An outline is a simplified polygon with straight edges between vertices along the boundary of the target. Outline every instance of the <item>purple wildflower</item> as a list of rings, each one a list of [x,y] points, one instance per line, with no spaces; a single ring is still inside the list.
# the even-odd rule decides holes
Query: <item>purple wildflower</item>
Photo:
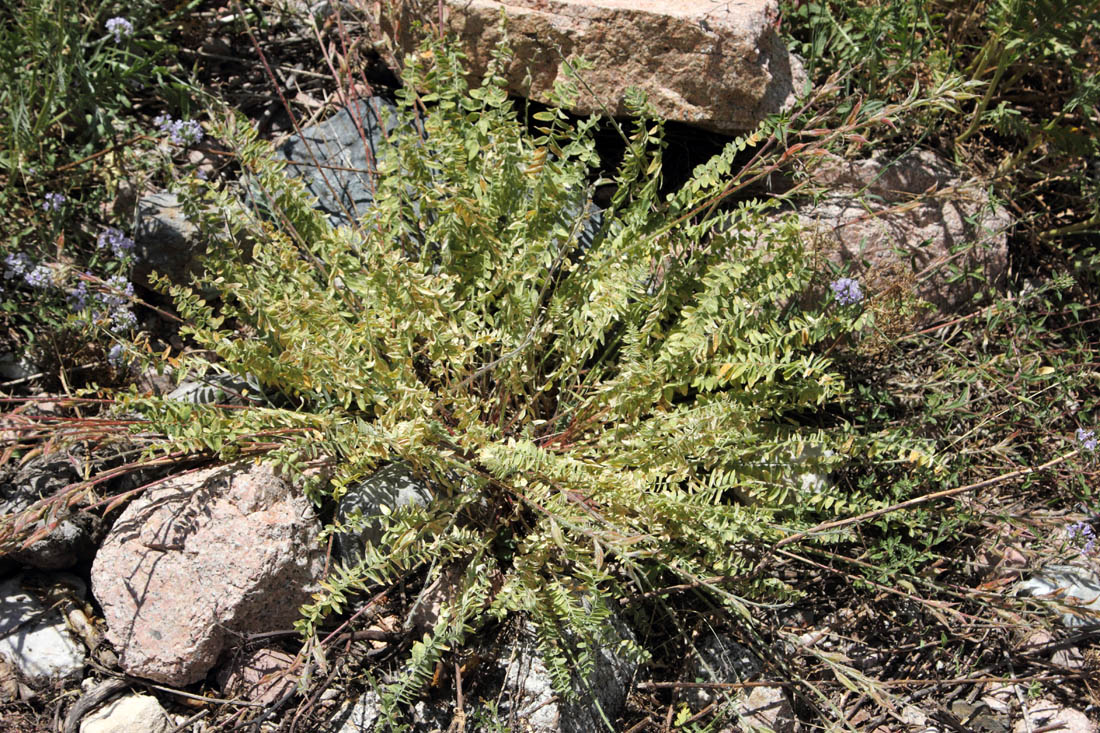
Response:
[[[175,120],[165,113],[157,116],[154,121],[162,133],[167,133],[171,142],[175,144],[189,146],[201,142],[203,138],[203,132],[198,122],[194,120]]]
[[[68,298],[72,310],[78,313],[88,308],[90,294],[89,294],[86,281],[80,280],[76,287],[70,290]]]
[[[51,211],[55,212],[60,210],[67,199],[63,194],[51,192],[45,194],[42,209],[45,211]]]
[[[128,330],[134,328],[137,324],[137,318],[129,307],[129,303],[134,295],[133,285],[124,276],[114,275],[105,282],[106,290],[96,294],[96,302],[103,310],[96,312],[96,319],[109,318],[114,328],[118,330]]]
[[[1078,428],[1076,431],[1076,439],[1086,451],[1093,452],[1096,450],[1098,443],[1094,430],[1087,430],[1083,428]]]
[[[127,307],[119,307],[111,312],[111,321],[112,325],[116,330],[127,331],[137,326],[137,319],[132,310]]]
[[[24,281],[33,288],[38,289],[45,289],[51,287],[54,283],[52,270],[48,266],[40,264],[36,266],[24,275]]]
[[[34,267],[33,261],[24,253],[11,253],[6,256],[4,262],[7,268],[4,277],[10,279],[24,275]]]
[[[124,350],[122,344],[116,342],[110,349],[107,356],[107,360],[111,366],[117,369],[125,366]]]
[[[135,245],[134,241],[117,228],[109,227],[99,234],[97,238],[97,248],[101,250],[110,248],[116,258],[123,259],[129,256]]]
[[[849,278],[840,278],[830,284],[838,303],[843,306],[854,304],[862,301],[864,297],[859,284],[855,279]]]
[[[106,28],[108,32],[114,35],[116,44],[120,44],[123,38],[130,38],[133,34],[133,24],[128,20],[121,17],[115,17],[110,19],[106,23]]]
[[[1080,521],[1068,526],[1066,530],[1068,539],[1074,544],[1078,546],[1082,554],[1087,555],[1092,554],[1096,547],[1096,537],[1095,532],[1091,524],[1086,521]]]
[[[134,294],[133,285],[124,276],[116,275],[108,279],[105,283],[109,291],[105,292],[97,293],[97,301],[105,308],[109,310],[125,307]]]

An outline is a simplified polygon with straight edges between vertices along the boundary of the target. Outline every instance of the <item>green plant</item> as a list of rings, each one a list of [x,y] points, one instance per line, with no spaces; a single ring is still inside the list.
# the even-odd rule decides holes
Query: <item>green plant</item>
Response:
[[[0,34],[0,102],[6,113],[0,122],[0,202],[7,213],[0,227],[0,254],[5,258],[3,298],[0,302],[0,322],[4,351],[28,352],[43,365],[47,383],[56,378],[65,386],[78,370],[81,384],[89,377],[107,378],[106,347],[88,341],[78,318],[87,323],[88,287],[126,291],[131,261],[118,246],[132,226],[125,206],[107,214],[124,184],[146,177],[165,163],[156,156],[143,155],[153,134],[137,109],[153,98],[183,99],[193,91],[173,69],[175,48],[165,40],[163,30],[196,3],[185,3],[170,14],[149,0],[123,6],[103,0],[21,0],[6,7]],[[129,333],[132,317],[130,321],[111,325],[114,340]]]
[[[149,366],[210,375],[211,388],[243,377],[259,396],[240,406],[178,403],[93,388],[87,400],[57,398],[61,415],[15,414],[4,448],[7,461],[73,439],[105,452],[126,445],[98,474],[33,507],[40,517],[78,503],[117,507],[112,480],[133,470],[158,470],[187,458],[265,457],[298,477],[325,506],[381,463],[402,460],[439,487],[435,503],[388,514],[385,541],[352,567],[334,566],[300,626],[308,638],[301,657],[346,672],[320,630],[326,619],[459,569],[455,593],[428,634],[405,649],[407,665],[366,671],[380,686],[391,725],[435,670],[461,666],[469,633],[517,610],[535,619],[542,651],[563,696],[578,694],[570,669],[586,670],[612,616],[629,612],[655,677],[690,651],[700,626],[737,637],[766,663],[764,679],[783,679],[803,714],[849,721],[839,690],[900,710],[896,686],[933,675],[1026,678],[1035,661],[999,644],[986,619],[1033,618],[980,587],[975,552],[1001,533],[1022,532],[1064,554],[1065,512],[1094,509],[1095,454],[1060,458],[1097,425],[1095,251],[1068,252],[1091,232],[1088,168],[1092,51],[1056,45],[1058,34],[1090,27],[1088,12],[1063,28],[1030,27],[1022,4],[801,3],[784,25],[804,41],[808,21],[817,35],[809,59],[822,86],[816,99],[734,142],[671,196],[660,195],[662,126],[649,121],[622,131],[628,154],[611,181],[597,181],[593,119],[571,123],[555,109],[538,114],[535,134],[516,122],[497,78],[468,90],[455,52],[437,44],[413,57],[398,130],[383,151],[376,205],[355,228],[332,229],[243,119],[226,114],[213,132],[239,155],[242,183],[184,181],[190,213],[213,244],[206,274],[191,288],[173,288],[190,355],[146,356]],[[991,183],[1055,255],[1064,247],[1072,273],[989,296],[980,309],[913,332],[913,278],[896,277],[890,289],[863,292],[840,272],[826,273],[794,222],[761,202],[736,200],[764,177],[809,165],[825,151],[898,150],[934,146],[998,175]],[[90,245],[107,220],[100,207],[133,169],[133,148],[114,144],[150,130],[141,108],[178,109],[178,87],[155,84],[105,112],[105,134],[63,115],[4,173],[5,253],[24,253],[67,278],[51,295],[7,282],[4,325],[48,332],[72,322],[70,291],[85,283],[90,298],[126,270]],[[877,649],[885,668],[855,668],[789,629],[791,606],[808,611],[811,622]],[[691,730],[719,729],[737,716],[729,707],[695,713],[670,691],[641,704]],[[164,40],[135,18],[135,45],[84,45],[92,66]],[[95,38],[111,7],[86,5],[85,26],[57,18],[58,28]],[[492,704],[475,703],[467,686],[468,723],[503,727]],[[0,549],[25,541],[23,517],[0,522]],[[609,209],[597,215],[589,197],[607,182],[617,191]],[[330,686],[307,662],[301,690]],[[1014,273],[1037,275],[1013,240]],[[981,482],[1042,464],[1045,471],[988,485]],[[46,192],[69,196],[59,211],[41,209]],[[41,0],[18,5],[13,15],[53,6]],[[71,328],[55,338],[62,351],[79,337]],[[266,23],[263,4],[241,14]],[[915,496],[916,510],[886,510]],[[1043,81],[1034,104],[1017,104]],[[126,415],[94,414],[108,404]]]
[[[827,353],[866,325],[865,311],[833,301],[791,218],[767,218],[758,201],[719,208],[719,201],[760,168],[731,174],[735,155],[763,139],[774,148],[788,124],[734,142],[671,197],[658,196],[662,143],[661,124],[640,121],[629,135],[610,208],[593,217],[594,118],[573,124],[556,109],[535,115],[541,126],[534,136],[516,121],[500,76],[492,71],[480,87],[467,88],[459,52],[432,42],[407,68],[398,128],[381,154],[375,204],[356,228],[333,228],[245,121],[229,117],[218,135],[235,149],[250,189],[263,192],[271,218],[258,218],[228,189],[192,181],[188,209],[213,243],[200,286],[217,290],[221,300],[206,300],[197,288],[168,287],[186,324],[184,334],[217,358],[190,356],[179,371],[217,368],[254,376],[266,391],[294,403],[227,409],[133,396],[125,402],[165,435],[164,451],[213,451],[224,458],[261,452],[300,477],[318,460],[334,465],[329,484],[312,474],[307,483],[315,499],[339,498],[348,486],[382,463],[400,459],[443,488],[431,506],[390,513],[382,545],[368,548],[359,566],[335,570],[301,626],[307,636],[327,614],[347,607],[349,594],[424,566],[432,577],[455,562],[467,570],[432,632],[413,645],[409,668],[385,689],[388,709],[415,696],[442,654],[490,619],[521,611],[534,619],[545,660],[561,693],[571,694],[571,669],[587,674],[606,635],[612,600],[671,578],[718,590],[708,578],[735,578],[752,566],[751,550],[820,517],[879,505],[877,497],[799,478],[804,471],[827,472],[853,456],[912,455],[918,443],[855,430],[842,418],[817,427],[804,419],[849,394]],[[741,617],[751,617],[735,594],[717,594]]]
[[[133,35],[116,40],[106,23],[121,10],[116,3],[99,0],[21,0],[4,11],[10,16],[0,31],[0,102],[5,110],[5,123],[0,126],[0,170],[7,171],[9,186],[24,176],[33,180],[49,173],[52,169],[96,151],[103,140],[116,141],[137,131],[125,113],[131,109],[134,91],[148,84],[164,85],[176,82],[163,64],[175,49],[154,37],[149,24],[160,22],[153,3],[143,2],[128,5],[124,11],[134,27]]]

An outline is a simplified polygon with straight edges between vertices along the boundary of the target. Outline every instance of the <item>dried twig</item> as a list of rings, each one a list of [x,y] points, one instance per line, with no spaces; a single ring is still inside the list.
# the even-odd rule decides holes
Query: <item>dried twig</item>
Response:
[[[849,518],[821,523],[812,528],[786,537],[774,545],[776,549],[811,536],[861,522],[938,499],[950,497],[967,492],[1001,483],[1047,469],[1060,464],[1078,455],[1079,451],[1075,450],[1051,460],[1039,466],[1020,469],[964,486],[930,493],[880,509],[871,511]]]

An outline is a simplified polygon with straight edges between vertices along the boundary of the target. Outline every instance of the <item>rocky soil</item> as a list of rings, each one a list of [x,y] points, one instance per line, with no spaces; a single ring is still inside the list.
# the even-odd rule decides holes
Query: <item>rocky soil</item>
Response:
[[[433,487],[395,461],[355,487],[336,506],[316,507],[269,464],[245,461],[224,466],[183,466],[114,485],[118,506],[66,509],[35,522],[36,540],[3,558],[0,588],[0,730],[99,733],[235,730],[370,731],[379,717],[378,697],[362,670],[392,677],[413,641],[430,629],[448,595],[448,570],[428,579],[421,571],[380,596],[359,598],[319,644],[305,647],[293,628],[300,606],[321,588],[333,563],[379,541],[378,518],[388,508],[433,501]],[[1057,555],[1035,538],[1067,517],[1038,513],[1030,534],[989,519],[988,533],[962,549],[961,569],[941,570],[954,595],[925,597],[921,589],[853,581],[852,568],[822,556],[778,559],[783,576],[806,591],[811,601],[756,608],[776,633],[762,639],[679,588],[666,601],[696,620],[690,629],[654,629],[638,608],[628,607],[609,626],[597,666],[587,683],[576,680],[580,703],[557,698],[527,620],[515,618],[476,638],[465,655],[440,664],[426,694],[406,712],[415,731],[510,730],[540,731],[664,730],[698,721],[728,703],[729,730],[809,731],[821,713],[866,731],[1097,731],[1100,657],[1094,645],[1100,618],[1100,575],[1074,552]],[[721,135],[744,131],[768,113],[799,101],[807,77],[774,31],[779,9],[771,0],[739,4],[585,1],[440,3],[480,71],[497,39],[495,20],[503,8],[515,25],[518,60],[533,62],[529,87],[517,67],[507,70],[516,90],[545,103],[559,67],[546,61],[554,48],[598,62],[573,110],[625,112],[624,81],[643,84],[659,115]],[[978,272],[983,283],[1005,283],[1011,215],[990,201],[982,185],[929,149],[904,156],[825,161],[809,179],[822,195],[799,204],[797,213],[826,259],[851,264],[869,286],[908,282],[937,309],[921,314],[918,325],[943,322],[971,301],[973,281],[956,277],[956,267]],[[336,224],[362,215],[371,205],[372,145],[384,145],[386,94],[356,98],[332,87],[299,92],[294,103],[314,120],[295,133],[275,107],[249,110]],[[12,517],[119,460],[116,450],[72,447],[0,466],[0,514]],[[139,261],[184,281],[202,244],[172,193],[152,185],[132,192]],[[197,403],[244,400],[254,385],[235,380],[185,378],[169,398]],[[249,63],[243,38],[212,34],[199,48],[211,80]],[[653,652],[654,664],[641,668],[616,653],[622,640],[634,640]],[[839,664],[857,673],[847,686],[822,682],[821,669]],[[194,151],[214,176],[225,166],[212,142]],[[62,413],[56,394],[36,394],[30,410]],[[334,29],[336,2],[310,8],[327,32]],[[170,391],[157,374],[132,375],[142,389]],[[329,517],[358,527],[319,540]],[[392,25],[423,8],[410,2],[377,25]],[[4,414],[0,430],[19,431],[20,412]]]

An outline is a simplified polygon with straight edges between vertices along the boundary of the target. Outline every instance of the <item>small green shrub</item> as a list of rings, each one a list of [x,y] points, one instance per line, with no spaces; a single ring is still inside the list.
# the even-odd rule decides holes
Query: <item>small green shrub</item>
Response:
[[[804,472],[827,473],[853,457],[932,460],[927,445],[854,429],[840,414],[850,391],[828,353],[867,325],[866,311],[834,300],[794,220],[767,216],[761,202],[716,206],[731,188],[733,158],[764,134],[737,140],[668,198],[658,195],[663,142],[660,123],[640,121],[631,132],[610,207],[593,219],[594,118],[573,124],[556,109],[539,114],[536,135],[519,123],[495,70],[480,87],[467,88],[459,52],[433,42],[406,68],[398,127],[380,156],[375,205],[355,228],[334,228],[246,121],[230,117],[217,134],[236,150],[248,188],[263,192],[271,216],[264,219],[247,208],[233,188],[191,182],[188,210],[212,242],[205,276],[192,287],[169,287],[190,339],[207,351],[179,362],[180,371],[218,368],[252,376],[282,402],[231,409],[132,396],[126,401],[166,437],[163,451],[208,451],[225,458],[262,453],[306,480],[314,499],[338,498],[355,482],[384,462],[402,460],[443,488],[431,506],[389,514],[383,546],[369,548],[358,567],[336,568],[301,626],[308,635],[325,616],[346,608],[349,593],[425,566],[432,577],[454,562],[466,568],[456,596],[430,634],[413,645],[409,669],[386,689],[388,706],[415,697],[441,655],[488,620],[521,611],[534,619],[545,658],[560,691],[568,695],[570,669],[589,670],[616,598],[673,579],[715,589],[705,578],[742,575],[752,564],[750,549],[828,516],[882,505],[878,497],[801,478]],[[329,482],[305,470],[319,461],[333,466]],[[734,594],[718,595],[743,618],[750,614]],[[744,594],[775,585],[745,582]]]

